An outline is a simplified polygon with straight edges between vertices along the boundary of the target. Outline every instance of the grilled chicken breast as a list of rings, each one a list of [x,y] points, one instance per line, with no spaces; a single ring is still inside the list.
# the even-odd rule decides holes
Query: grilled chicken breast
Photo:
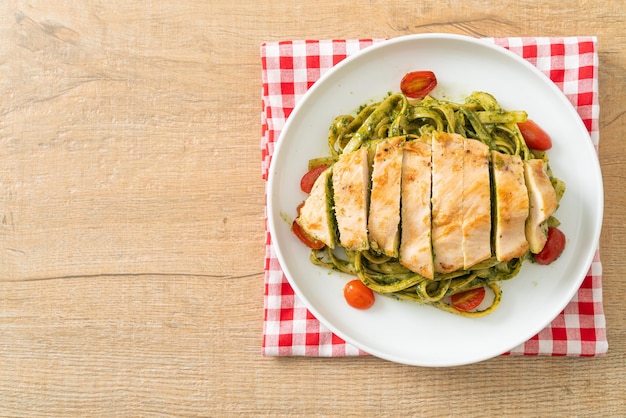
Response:
[[[463,241],[462,245],[463,253],[463,268],[468,269],[472,266],[491,257],[491,197],[489,159],[489,147],[480,141],[469,139],[464,139],[463,168],[463,193],[462,197],[463,211],[462,229]]]
[[[364,147],[343,156],[333,165],[332,180],[336,221],[339,233],[339,243],[348,250],[360,251],[369,249],[367,222],[370,191],[369,187],[369,176],[368,149]]]
[[[373,162],[368,226],[370,246],[375,251],[391,257],[398,257],[400,213],[401,181],[401,173],[402,169],[404,136],[385,139],[377,145]]]
[[[547,240],[547,226],[545,221],[557,210],[557,200],[556,193],[548,175],[545,161],[538,159],[524,161],[524,173],[526,185],[528,190],[530,206],[529,216],[526,220],[526,235],[531,253],[539,253],[543,248]]]
[[[524,177],[524,166],[520,157],[492,151],[491,153],[495,191],[495,248],[496,258],[500,261],[507,261],[522,256],[528,251],[529,247],[525,232],[526,220],[529,214],[529,199]]]
[[[547,239],[546,220],[557,210],[558,200],[544,160],[538,159],[524,161],[518,156],[492,151],[482,142],[455,134],[437,132],[408,142],[405,137],[390,138],[379,143],[374,154],[370,175],[369,146],[344,155],[330,168],[324,171],[316,181],[309,197],[301,209],[297,222],[307,234],[334,249],[337,242],[348,250],[363,251],[371,248],[377,252],[398,259],[403,266],[427,278],[463,269],[467,270],[494,255],[501,262],[524,256],[529,249],[534,253],[541,251]]]
[[[401,193],[401,236],[399,256],[400,263],[409,269],[429,279],[434,279],[434,268],[431,238],[431,206],[430,202],[431,194],[431,144],[426,142],[410,141],[404,144],[404,149],[402,166]]]
[[[462,136],[455,134],[437,133],[433,134],[432,149],[432,243],[434,255],[435,271],[439,273],[449,273],[464,267],[464,258],[462,246],[463,240],[462,226],[463,220],[463,158],[464,148]]]
[[[322,172],[315,182],[312,188],[309,196],[306,200],[300,211],[300,215],[295,220],[300,226],[309,236],[322,242],[330,248],[335,248],[336,237],[334,215],[332,208],[332,192],[330,183],[332,168],[328,168]]]

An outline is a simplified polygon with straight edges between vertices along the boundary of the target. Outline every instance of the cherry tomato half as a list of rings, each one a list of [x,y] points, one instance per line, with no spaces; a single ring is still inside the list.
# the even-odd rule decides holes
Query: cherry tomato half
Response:
[[[294,220],[292,223],[291,231],[299,238],[299,240],[303,243],[309,248],[318,250],[324,248],[325,244],[321,241],[315,239],[311,237],[302,229],[298,223]]]
[[[460,311],[469,311],[479,306],[483,300],[485,296],[486,292],[484,287],[480,287],[478,288],[472,289],[459,293],[451,295],[451,302],[453,307]]]
[[[529,119],[524,122],[518,123],[518,126],[526,143],[529,148],[536,150],[549,150],[552,146],[552,141],[549,135],[538,125],[532,120]]]
[[[328,166],[322,165],[324,166],[319,166],[314,168],[310,170],[306,173],[304,175],[301,179],[300,184],[301,190],[306,193],[310,193],[314,184],[317,179],[321,174]]]
[[[344,287],[344,296],[348,304],[354,308],[363,310],[371,307],[375,300],[374,292],[370,289],[358,279],[355,279],[348,282]]]
[[[566,241],[564,233],[557,228],[549,228],[548,231],[547,241],[542,250],[538,254],[534,254],[533,256],[536,262],[543,265],[549,264],[556,260],[560,256],[564,249]]]
[[[401,90],[407,97],[419,99],[424,97],[430,93],[437,85],[437,80],[435,74],[431,71],[415,71],[406,74],[402,79],[400,85]]]

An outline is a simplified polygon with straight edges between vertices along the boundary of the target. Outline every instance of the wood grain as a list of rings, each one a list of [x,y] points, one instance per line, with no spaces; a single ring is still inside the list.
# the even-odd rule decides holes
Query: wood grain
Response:
[[[329,2],[233,1],[29,1],[1,2],[0,13],[0,416],[427,416],[621,416],[626,409],[623,380],[626,369],[626,315],[624,286],[626,241],[626,147],[622,146],[626,123],[626,10],[620,0],[592,1],[359,1]],[[389,37],[422,32],[448,32],[479,36],[533,36],[598,35],[600,64],[600,159],[605,184],[605,217],[600,246],[610,353],[604,358],[498,358],[475,365],[445,369],[423,369],[388,363],[374,358],[262,358],[261,345],[264,239],[264,190],[260,162],[260,43],[267,40]]]

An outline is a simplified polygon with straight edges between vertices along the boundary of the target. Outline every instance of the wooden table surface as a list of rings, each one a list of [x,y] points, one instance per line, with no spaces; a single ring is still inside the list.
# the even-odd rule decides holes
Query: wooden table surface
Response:
[[[157,0],[132,1],[9,0],[0,3],[0,416],[314,416],[619,416],[626,413],[624,378],[626,373],[625,210],[626,8],[622,0],[589,1],[573,0],[535,2],[526,0],[470,1],[227,1]],[[265,358],[261,356],[263,302],[264,192],[260,160],[261,42],[270,40],[387,37],[426,32],[448,32],[474,36],[597,35],[600,67],[600,158],[606,193],[601,249],[609,354],[603,358],[497,358],[470,366],[436,369],[409,367],[371,358]]]

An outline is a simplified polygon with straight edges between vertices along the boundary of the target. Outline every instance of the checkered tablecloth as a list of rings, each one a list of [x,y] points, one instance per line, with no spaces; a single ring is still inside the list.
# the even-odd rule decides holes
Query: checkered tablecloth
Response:
[[[348,56],[381,41],[376,39],[357,39],[353,40],[313,40],[266,42],[261,45],[262,79],[262,175],[266,181],[274,146],[287,119],[301,97],[323,73]],[[266,219],[264,297],[264,318],[262,352],[264,356],[339,356],[367,354],[332,333],[312,315],[294,293],[282,271],[275,254]],[[494,43],[523,57],[543,72],[560,88],[575,107],[588,130],[597,152],[599,143],[598,60],[595,37],[568,37],[558,38],[536,37],[484,38],[484,42]],[[602,301],[602,267],[598,250],[579,290],[572,300],[551,324],[529,340],[503,355],[600,356],[606,354],[608,347]]]

